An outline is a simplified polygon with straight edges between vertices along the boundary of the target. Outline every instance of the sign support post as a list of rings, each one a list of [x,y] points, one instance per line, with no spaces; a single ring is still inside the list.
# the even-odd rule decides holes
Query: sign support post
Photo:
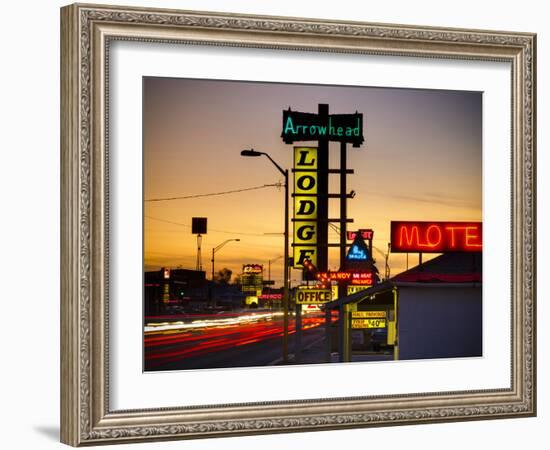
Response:
[[[327,362],[331,362],[331,324],[332,312],[330,309],[326,308],[325,313],[325,336],[326,348],[325,361]]]
[[[302,317],[301,313],[302,308],[302,304],[296,303],[295,314],[295,357],[294,359],[296,363],[300,363],[302,356]]]
[[[318,144],[318,190],[317,194],[318,210],[317,222],[318,234],[318,247],[317,266],[322,272],[328,269],[328,198],[329,172],[329,142],[328,137],[319,137]],[[328,123],[329,111],[329,104],[318,104],[318,116],[321,123]]]
[[[347,154],[346,143],[342,142],[340,146],[340,217],[343,219],[347,218],[347,172],[346,174],[347,166]],[[342,270],[344,266],[346,254],[347,228],[347,222],[342,221],[340,225],[340,269]]]

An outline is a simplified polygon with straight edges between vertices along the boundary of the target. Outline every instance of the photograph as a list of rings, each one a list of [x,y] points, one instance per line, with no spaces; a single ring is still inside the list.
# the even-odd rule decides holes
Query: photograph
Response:
[[[483,357],[482,170],[483,93],[478,91],[424,89],[159,77],[142,77],[143,174],[143,366],[144,372],[279,366],[387,361],[395,365],[399,360]]]

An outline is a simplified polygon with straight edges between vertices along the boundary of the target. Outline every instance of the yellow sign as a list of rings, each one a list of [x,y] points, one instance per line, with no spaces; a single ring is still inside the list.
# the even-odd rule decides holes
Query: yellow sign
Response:
[[[352,318],[351,323],[351,327],[354,328],[386,328],[386,320],[384,319],[356,319]]]
[[[296,304],[318,304],[325,303],[331,301],[332,297],[331,293],[332,293],[331,289],[325,289],[311,288],[304,287],[306,288],[298,288],[296,292]]]
[[[371,286],[366,285],[364,286],[347,286],[347,295],[350,295],[360,291],[362,291],[370,288]]]
[[[386,318],[386,311],[355,311],[353,312],[352,313],[352,318]]]
[[[245,300],[246,305],[248,306],[254,304],[258,305],[258,297],[256,296],[247,296]]]
[[[316,266],[317,258],[317,190],[318,180],[317,176],[318,158],[316,147],[294,147],[294,236],[293,248],[294,268],[303,268],[303,264],[304,260],[308,259]]]

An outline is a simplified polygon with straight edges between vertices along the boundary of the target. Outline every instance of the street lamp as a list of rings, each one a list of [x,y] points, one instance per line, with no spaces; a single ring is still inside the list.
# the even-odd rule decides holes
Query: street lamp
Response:
[[[288,192],[289,188],[288,177],[288,169],[282,169],[267,153],[255,151],[254,149],[241,150],[241,156],[250,157],[258,157],[263,155],[267,157],[285,178],[284,188],[285,201],[284,212],[284,277],[283,300],[283,361],[288,363],[288,338],[289,318],[288,314],[289,298],[289,253],[288,249],[289,245],[289,215]]]
[[[237,238],[238,239],[229,239],[223,242],[217,246],[213,248],[212,249],[212,260],[211,258],[212,266],[212,281],[214,281],[215,269],[214,271],[215,257],[215,253],[228,243],[234,241],[238,242],[241,240]]]

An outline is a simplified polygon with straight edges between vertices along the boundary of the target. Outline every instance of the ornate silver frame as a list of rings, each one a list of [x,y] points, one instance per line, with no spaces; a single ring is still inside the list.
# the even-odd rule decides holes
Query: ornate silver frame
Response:
[[[363,23],[277,17],[270,17],[76,4],[61,9],[61,322],[61,441],[74,446],[142,441],[321,430],[373,426],[532,416],[536,414],[535,254],[535,144],[536,38],[534,34]],[[445,58],[506,61],[512,65],[512,269],[512,325],[511,386],[507,389],[278,402],[150,410],[110,411],[108,391],[108,303],[105,295],[108,279],[105,262],[108,250],[106,233],[108,121],[106,72],[110,42],[115,39],[206,44],[214,45]]]

